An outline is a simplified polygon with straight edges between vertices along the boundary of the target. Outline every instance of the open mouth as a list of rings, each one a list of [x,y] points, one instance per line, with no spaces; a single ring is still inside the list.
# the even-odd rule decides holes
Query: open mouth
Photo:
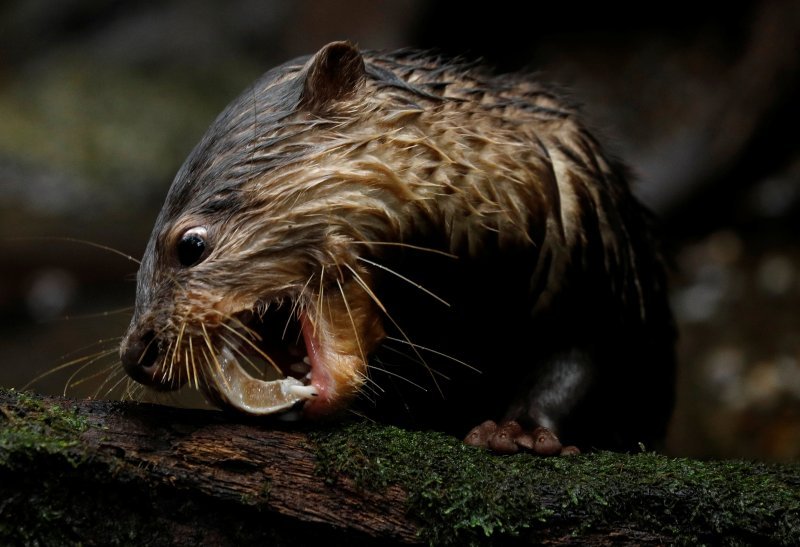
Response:
[[[312,295],[305,301],[287,298],[281,303],[273,301],[268,305],[258,304],[228,315],[225,322],[215,324],[213,333],[203,333],[208,351],[202,386],[209,398],[220,407],[232,408],[251,415],[264,415],[293,409],[289,416],[300,415],[309,418],[322,418],[342,410],[357,397],[368,378],[367,358],[385,336],[380,315],[376,313],[372,298],[368,292],[345,282],[338,292],[328,291],[323,298]]]
[[[237,313],[219,329],[220,346],[214,362],[210,364],[207,391],[209,396],[222,406],[229,406],[249,414],[262,415],[288,410],[293,407],[311,405],[326,392],[326,375],[319,359],[319,338],[309,317],[294,306],[273,304]]]

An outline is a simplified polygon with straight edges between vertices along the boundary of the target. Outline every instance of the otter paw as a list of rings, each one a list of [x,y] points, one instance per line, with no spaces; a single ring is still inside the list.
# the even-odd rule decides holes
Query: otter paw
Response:
[[[571,455],[581,453],[576,446],[563,446],[556,435],[549,429],[542,427],[538,427],[531,431],[525,431],[519,423],[513,420],[506,421],[499,424],[490,420],[482,423],[471,430],[464,439],[464,444],[486,448],[498,454],[513,454],[523,449],[542,456]]]

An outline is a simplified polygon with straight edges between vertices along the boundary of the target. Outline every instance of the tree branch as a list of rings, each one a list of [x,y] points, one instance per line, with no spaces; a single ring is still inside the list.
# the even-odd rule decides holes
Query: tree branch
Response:
[[[412,432],[366,423],[335,424],[311,429],[211,412],[132,403],[69,400],[0,390],[0,543],[74,543],[221,544],[262,543],[299,545],[324,540],[327,545],[352,545],[504,541],[595,544],[738,540],[790,544],[800,543],[800,468],[796,466],[678,460],[650,454],[625,455],[606,453],[549,459],[529,456],[496,457],[440,434]]]

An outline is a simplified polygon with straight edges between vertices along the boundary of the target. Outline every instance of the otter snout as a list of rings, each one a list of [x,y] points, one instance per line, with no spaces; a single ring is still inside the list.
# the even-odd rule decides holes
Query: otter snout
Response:
[[[149,329],[144,331],[137,329],[132,329],[126,336],[120,347],[120,356],[121,362],[127,374],[136,381],[142,384],[159,389],[170,389],[173,387],[165,382],[164,375],[159,366],[159,357],[160,353],[158,341],[153,330]]]

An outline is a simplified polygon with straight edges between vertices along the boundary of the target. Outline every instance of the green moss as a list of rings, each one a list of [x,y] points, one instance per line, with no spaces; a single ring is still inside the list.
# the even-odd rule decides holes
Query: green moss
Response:
[[[78,436],[89,427],[86,419],[73,411],[54,404],[46,403],[25,393],[4,390],[6,395],[14,396],[19,404],[14,411],[0,406],[0,465],[7,466],[21,459],[28,459],[38,453],[61,454],[74,465],[81,459],[70,449],[79,443]]]
[[[51,472],[61,476],[55,469],[62,466],[75,469],[85,458],[78,447],[80,434],[87,430],[89,425],[85,418],[74,411],[24,393],[0,389],[0,396],[6,400],[16,400],[13,409],[0,403],[0,480],[9,490],[5,492],[7,511],[16,506],[25,506],[27,510],[20,512],[13,518],[0,521],[0,541],[14,543],[37,544],[43,537],[64,545],[78,543],[65,536],[65,523],[70,521],[69,512],[64,508],[71,506],[59,500],[59,496],[68,498],[74,494],[64,491],[60,481],[52,482]],[[39,467],[42,457],[56,454],[63,458],[58,462],[48,461],[46,470]],[[25,487],[18,491],[11,484],[24,484],[32,479],[35,486],[34,490],[25,494]],[[23,472],[32,469],[41,469],[41,473],[34,478]]]
[[[350,423],[309,434],[318,457],[318,472],[330,483],[344,475],[364,489],[380,490],[396,483],[407,492],[407,514],[418,523],[421,538],[433,544],[471,544],[515,538],[536,542],[540,530],[579,537],[585,534],[626,528],[682,543],[800,545],[800,465],[781,466],[746,462],[706,462],[669,458],[649,453],[627,455],[604,452],[563,458],[540,458],[525,454],[501,458],[463,445],[459,440],[442,434],[414,432],[366,423]],[[0,522],[0,538],[39,538],[62,532],[64,518],[77,530],[90,520],[93,509],[80,518],[72,517],[72,495],[94,500],[98,491],[75,492],[93,483],[98,471],[80,450],[79,437],[90,425],[76,412],[25,394],[0,390],[0,400],[14,400],[13,404],[0,405],[0,489],[15,497],[14,506],[31,519]],[[259,509],[270,497],[272,484],[266,480],[259,494],[241,502]],[[47,463],[35,477],[17,471],[24,467],[37,469],[37,462]],[[118,492],[99,485],[99,493],[113,497]],[[128,503],[138,495],[133,491],[119,495]],[[64,476],[77,466],[77,471],[65,488]],[[168,488],[153,498],[157,501],[172,494]],[[137,504],[148,508],[154,500],[140,498]],[[100,507],[118,502],[104,497]]]
[[[608,529],[622,525],[674,538],[677,542],[751,542],[757,539],[783,545],[800,544],[800,466],[780,466],[743,462],[706,462],[669,458],[649,453],[629,455],[604,452],[563,458],[541,458],[524,454],[500,457],[466,446],[455,438],[433,433],[410,432],[395,428],[360,423],[312,434],[318,453],[318,470],[329,482],[344,474],[362,488],[378,490],[395,483],[408,492],[407,513],[420,523],[420,536],[432,544],[473,544],[500,537],[535,537],[535,529],[558,528],[577,536],[593,529]]]

